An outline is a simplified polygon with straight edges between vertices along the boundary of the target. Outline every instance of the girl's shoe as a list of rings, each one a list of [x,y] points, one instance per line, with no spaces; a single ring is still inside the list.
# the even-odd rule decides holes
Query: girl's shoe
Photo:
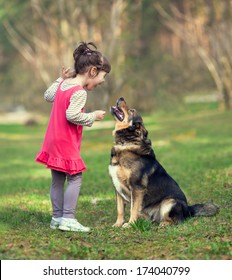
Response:
[[[66,218],[62,218],[61,221],[60,226],[59,224],[59,229],[63,231],[68,231],[85,232],[89,232],[91,228],[85,227],[79,223],[76,219]]]
[[[53,216],[50,224],[50,228],[53,229],[58,229],[60,225],[62,217],[61,219],[61,217],[59,218],[55,218]]]

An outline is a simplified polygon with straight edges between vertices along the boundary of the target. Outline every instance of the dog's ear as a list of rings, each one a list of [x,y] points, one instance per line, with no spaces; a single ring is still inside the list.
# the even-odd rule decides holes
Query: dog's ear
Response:
[[[135,124],[135,128],[138,129],[140,128],[142,123],[140,122],[138,122]]]
[[[132,131],[139,130],[141,134],[142,138],[147,138],[148,134],[148,132],[145,128],[143,122],[140,120],[136,122],[133,122],[132,126],[129,127],[130,131]]]
[[[136,126],[134,127],[138,128],[136,129],[140,128],[140,127],[143,123],[143,121],[140,115],[136,113],[135,113],[132,120],[132,124]]]
[[[133,120],[132,124],[133,125],[129,126],[129,130],[132,131],[136,131],[134,130],[140,129],[140,128],[142,124],[140,121]]]
[[[147,138],[148,136],[148,132],[143,125],[142,128],[143,138]]]

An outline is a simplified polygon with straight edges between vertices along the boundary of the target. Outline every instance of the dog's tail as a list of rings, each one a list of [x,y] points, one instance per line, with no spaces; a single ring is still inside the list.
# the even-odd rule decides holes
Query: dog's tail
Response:
[[[209,203],[201,204],[197,204],[190,206],[188,206],[188,209],[190,213],[190,216],[212,216],[218,213],[219,211],[219,207],[214,204],[210,202]]]

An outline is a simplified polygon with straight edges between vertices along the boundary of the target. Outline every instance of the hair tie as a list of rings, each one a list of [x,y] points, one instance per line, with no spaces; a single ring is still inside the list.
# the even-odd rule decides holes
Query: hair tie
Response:
[[[87,49],[83,52],[83,54],[90,55],[92,54],[91,50],[89,48]]]

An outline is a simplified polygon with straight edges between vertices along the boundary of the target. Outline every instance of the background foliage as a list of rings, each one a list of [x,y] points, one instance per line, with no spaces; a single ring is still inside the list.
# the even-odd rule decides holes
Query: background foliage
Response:
[[[91,110],[97,107],[105,109],[120,96],[126,97],[132,105],[143,111],[161,108],[170,109],[183,106],[184,97],[194,94],[201,95],[208,94],[215,94],[222,108],[228,107],[221,101],[224,97],[230,100],[231,92],[230,80],[231,70],[231,61],[229,49],[232,41],[229,34],[226,30],[230,30],[231,18],[231,1],[212,0],[208,1],[194,0],[166,0],[162,1],[154,0],[113,0],[109,1],[101,0],[51,0],[32,0],[12,1],[0,0],[0,89],[1,107],[24,105],[28,110],[47,111],[51,108],[44,105],[42,95],[47,86],[59,76],[62,65],[68,66],[72,65],[72,52],[78,42],[82,41],[94,41],[102,52],[108,57],[112,64],[112,71],[105,86],[90,94],[87,107]],[[219,33],[225,36],[215,37]],[[218,29],[214,31],[217,25]]]

